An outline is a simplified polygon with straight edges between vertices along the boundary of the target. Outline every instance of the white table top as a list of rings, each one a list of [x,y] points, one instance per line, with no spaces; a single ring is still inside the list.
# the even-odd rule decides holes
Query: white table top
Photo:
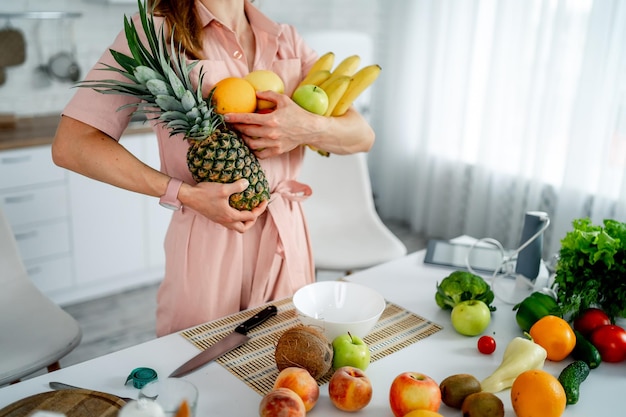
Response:
[[[360,416],[393,416],[388,404],[388,393],[392,380],[399,374],[406,371],[415,371],[427,374],[439,382],[449,375],[468,372],[481,380],[487,376],[498,366],[507,343],[521,332],[516,324],[511,306],[496,300],[497,311],[492,315],[492,321],[485,334],[493,335],[499,345],[493,355],[481,355],[476,348],[477,337],[465,337],[455,332],[451,325],[449,312],[439,308],[434,301],[435,285],[453,270],[423,264],[424,250],[397,260],[348,276],[349,280],[369,286],[379,291],[390,301],[443,326],[443,330],[371,364],[366,372],[372,381],[374,393],[370,404],[359,412]],[[55,381],[129,397],[136,398],[138,390],[124,383],[131,370],[137,367],[151,367],[162,376],[168,375],[182,363],[200,351],[179,334],[173,334],[0,389],[0,408],[20,399],[40,392],[49,391],[48,382]],[[197,416],[258,416],[259,395],[218,363],[214,362],[184,377],[198,386],[200,392]],[[581,387],[581,397],[578,403],[567,407],[564,416],[623,415],[623,394],[626,387],[626,363],[614,364],[602,363],[599,368],[593,370]],[[320,399],[314,409],[307,414],[311,416],[346,416],[345,412],[335,409],[328,397],[327,384],[321,387]],[[496,394],[504,401],[506,416],[514,416],[510,400],[510,389]],[[547,361],[544,369],[556,376],[570,361],[556,363]],[[439,412],[445,416],[459,416],[460,411],[443,405]]]

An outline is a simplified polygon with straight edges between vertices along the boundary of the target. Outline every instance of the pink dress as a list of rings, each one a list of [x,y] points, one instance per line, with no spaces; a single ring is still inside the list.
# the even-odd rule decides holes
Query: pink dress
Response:
[[[299,288],[314,281],[314,268],[308,232],[300,201],[310,193],[308,187],[295,181],[299,173],[305,149],[301,147],[288,153],[260,161],[270,184],[272,202],[253,228],[242,234],[227,229],[185,207],[174,213],[164,243],[166,259],[165,274],[157,295],[157,335],[161,336],[277,299],[290,296]],[[317,57],[291,26],[273,22],[246,1],[246,12],[256,37],[255,69],[272,69],[285,81],[285,94],[290,94]],[[216,82],[228,76],[246,76],[248,67],[234,33],[224,26],[197,0],[196,8],[204,28],[204,59],[193,70],[205,72],[203,89],[207,94]],[[98,128],[118,141],[128,123],[128,111],[117,111],[118,107],[133,100],[125,96],[100,94],[89,88],[79,88],[62,113]],[[190,184],[195,184],[186,165],[187,142],[180,136],[170,137],[168,132],[159,126],[154,126],[160,153],[161,171]],[[119,77],[116,73],[96,69],[101,67],[97,63],[85,78],[86,80]],[[110,48],[128,54],[125,37],[122,31]],[[99,61],[117,66],[107,49]],[[133,16],[136,26],[141,27],[138,16]]]

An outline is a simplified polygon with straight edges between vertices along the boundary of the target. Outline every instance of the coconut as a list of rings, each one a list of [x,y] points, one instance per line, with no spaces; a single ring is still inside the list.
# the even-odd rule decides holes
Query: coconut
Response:
[[[333,349],[331,344],[324,334],[311,326],[300,325],[287,330],[280,336],[275,349],[275,359],[279,372],[286,368],[295,366],[306,369],[316,380],[323,376],[331,369],[333,357]]]

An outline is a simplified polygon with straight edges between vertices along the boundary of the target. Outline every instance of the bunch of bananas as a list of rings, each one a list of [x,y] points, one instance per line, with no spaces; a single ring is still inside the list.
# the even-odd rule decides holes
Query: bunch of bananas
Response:
[[[309,84],[318,86],[324,90],[328,97],[328,108],[323,116],[334,117],[343,115],[360,95],[364,91],[378,78],[382,68],[377,64],[368,65],[359,69],[361,59],[359,55],[352,55],[345,58],[333,69],[335,54],[329,51],[318,58],[298,87]],[[328,152],[322,151],[311,146],[306,145],[324,156],[329,156]]]

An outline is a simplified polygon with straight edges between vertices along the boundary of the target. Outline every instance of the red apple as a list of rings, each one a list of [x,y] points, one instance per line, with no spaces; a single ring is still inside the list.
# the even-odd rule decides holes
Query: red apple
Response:
[[[282,388],[288,388],[295,392],[300,396],[304,403],[307,412],[311,410],[315,405],[319,397],[320,390],[316,381],[306,369],[298,367],[288,367],[281,370],[274,383],[273,389]]]
[[[369,404],[372,397],[372,385],[370,379],[361,369],[350,366],[344,366],[336,370],[333,374],[329,382],[329,397],[331,401],[339,410],[352,412],[360,410]]]
[[[441,392],[438,383],[428,376],[422,373],[416,372],[405,372],[398,375],[393,381],[390,388],[389,397],[390,407],[395,417],[403,417],[411,411],[419,409],[423,409],[437,412],[441,404]]]
[[[274,417],[278,416],[285,417],[304,417],[306,414],[306,408],[300,396],[290,389],[286,388],[279,388],[268,393],[262,398],[259,407],[259,417]]]

